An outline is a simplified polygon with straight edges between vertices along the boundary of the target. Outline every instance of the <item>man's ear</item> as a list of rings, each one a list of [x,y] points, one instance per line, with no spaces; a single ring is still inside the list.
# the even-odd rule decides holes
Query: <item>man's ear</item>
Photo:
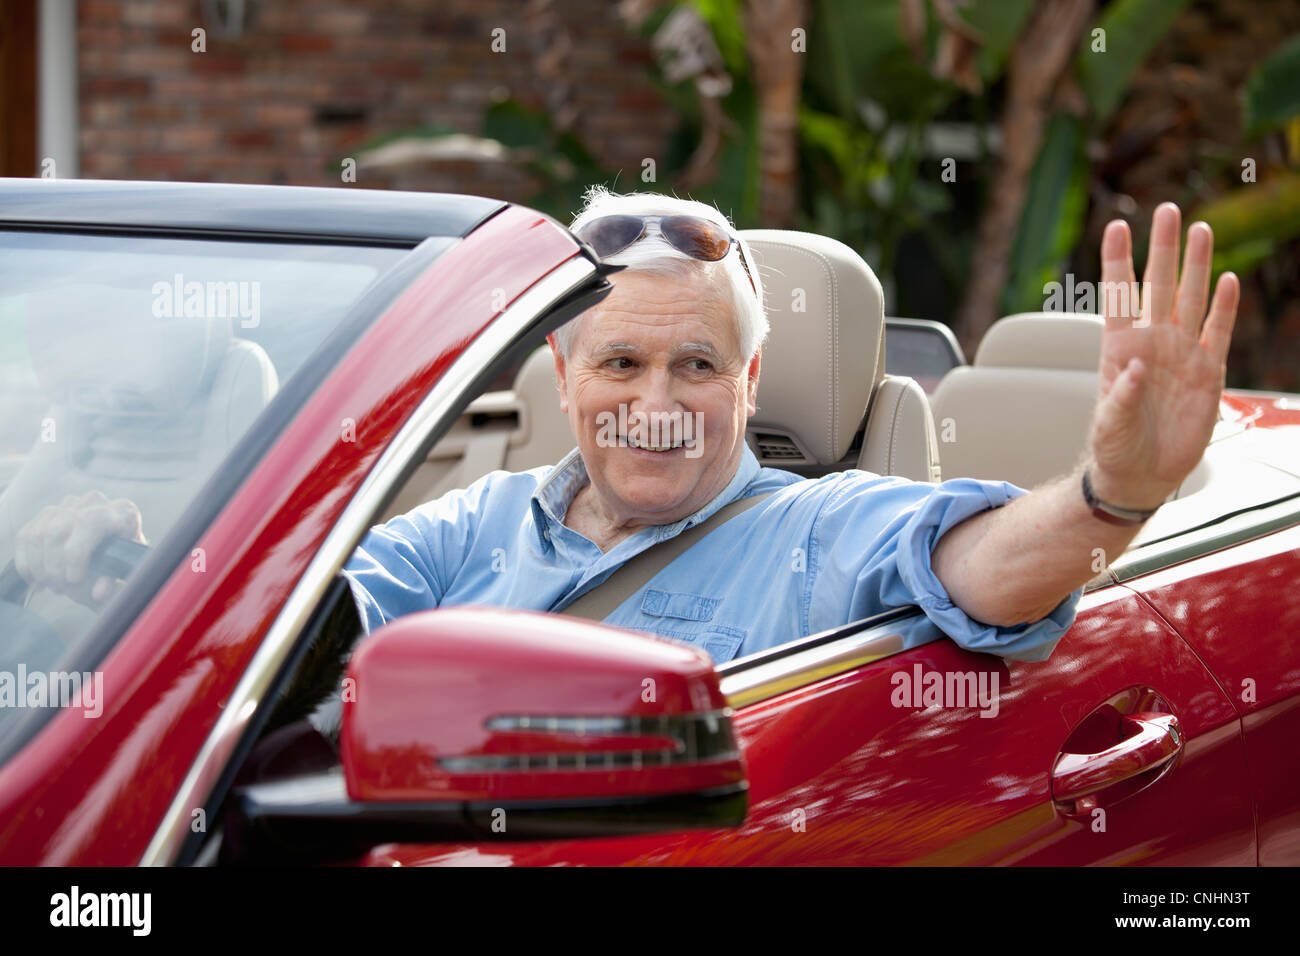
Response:
[[[748,368],[748,384],[747,401],[748,415],[751,416],[757,413],[756,394],[760,370],[761,350],[750,360]]]
[[[568,410],[566,382],[566,372],[565,361],[554,333],[547,335],[546,341],[552,349],[557,387],[560,397],[560,405],[561,411],[567,414]]]

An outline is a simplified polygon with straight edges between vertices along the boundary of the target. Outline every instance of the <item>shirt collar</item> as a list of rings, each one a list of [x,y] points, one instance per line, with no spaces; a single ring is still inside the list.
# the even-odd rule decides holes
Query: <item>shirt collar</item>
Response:
[[[531,505],[539,549],[548,549],[548,528],[551,524],[560,525],[577,492],[590,481],[579,447],[575,447],[556,465],[531,496]],[[718,495],[695,513],[669,525],[658,526],[657,541],[669,538],[707,519],[714,513],[737,498],[759,473],[760,466],[748,444],[743,443],[740,463],[728,484]]]

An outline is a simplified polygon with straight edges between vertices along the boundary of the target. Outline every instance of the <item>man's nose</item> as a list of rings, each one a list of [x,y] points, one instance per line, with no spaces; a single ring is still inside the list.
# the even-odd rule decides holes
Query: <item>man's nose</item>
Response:
[[[669,412],[681,409],[678,385],[669,369],[656,366],[648,366],[642,374],[636,378],[632,397],[629,402],[629,411],[665,411]]]

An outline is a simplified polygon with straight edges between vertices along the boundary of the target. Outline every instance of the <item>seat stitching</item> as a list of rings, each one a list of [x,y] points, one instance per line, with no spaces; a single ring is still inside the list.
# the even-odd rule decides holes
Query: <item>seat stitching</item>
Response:
[[[894,473],[895,465],[895,454],[896,440],[900,431],[899,426],[899,417],[903,409],[903,399],[905,395],[905,390],[901,390],[895,401],[895,406],[891,420],[891,427],[889,461],[889,466],[891,473]]]

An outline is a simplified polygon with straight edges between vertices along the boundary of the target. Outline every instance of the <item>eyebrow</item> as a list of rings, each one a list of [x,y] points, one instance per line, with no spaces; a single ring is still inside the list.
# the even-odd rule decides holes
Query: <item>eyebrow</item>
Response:
[[[672,355],[676,356],[685,353],[703,353],[719,364],[722,362],[722,356],[714,346],[706,342],[687,341],[674,347]],[[591,351],[594,358],[616,352],[625,352],[638,354],[642,351],[635,344],[623,342],[609,342],[597,346]]]

